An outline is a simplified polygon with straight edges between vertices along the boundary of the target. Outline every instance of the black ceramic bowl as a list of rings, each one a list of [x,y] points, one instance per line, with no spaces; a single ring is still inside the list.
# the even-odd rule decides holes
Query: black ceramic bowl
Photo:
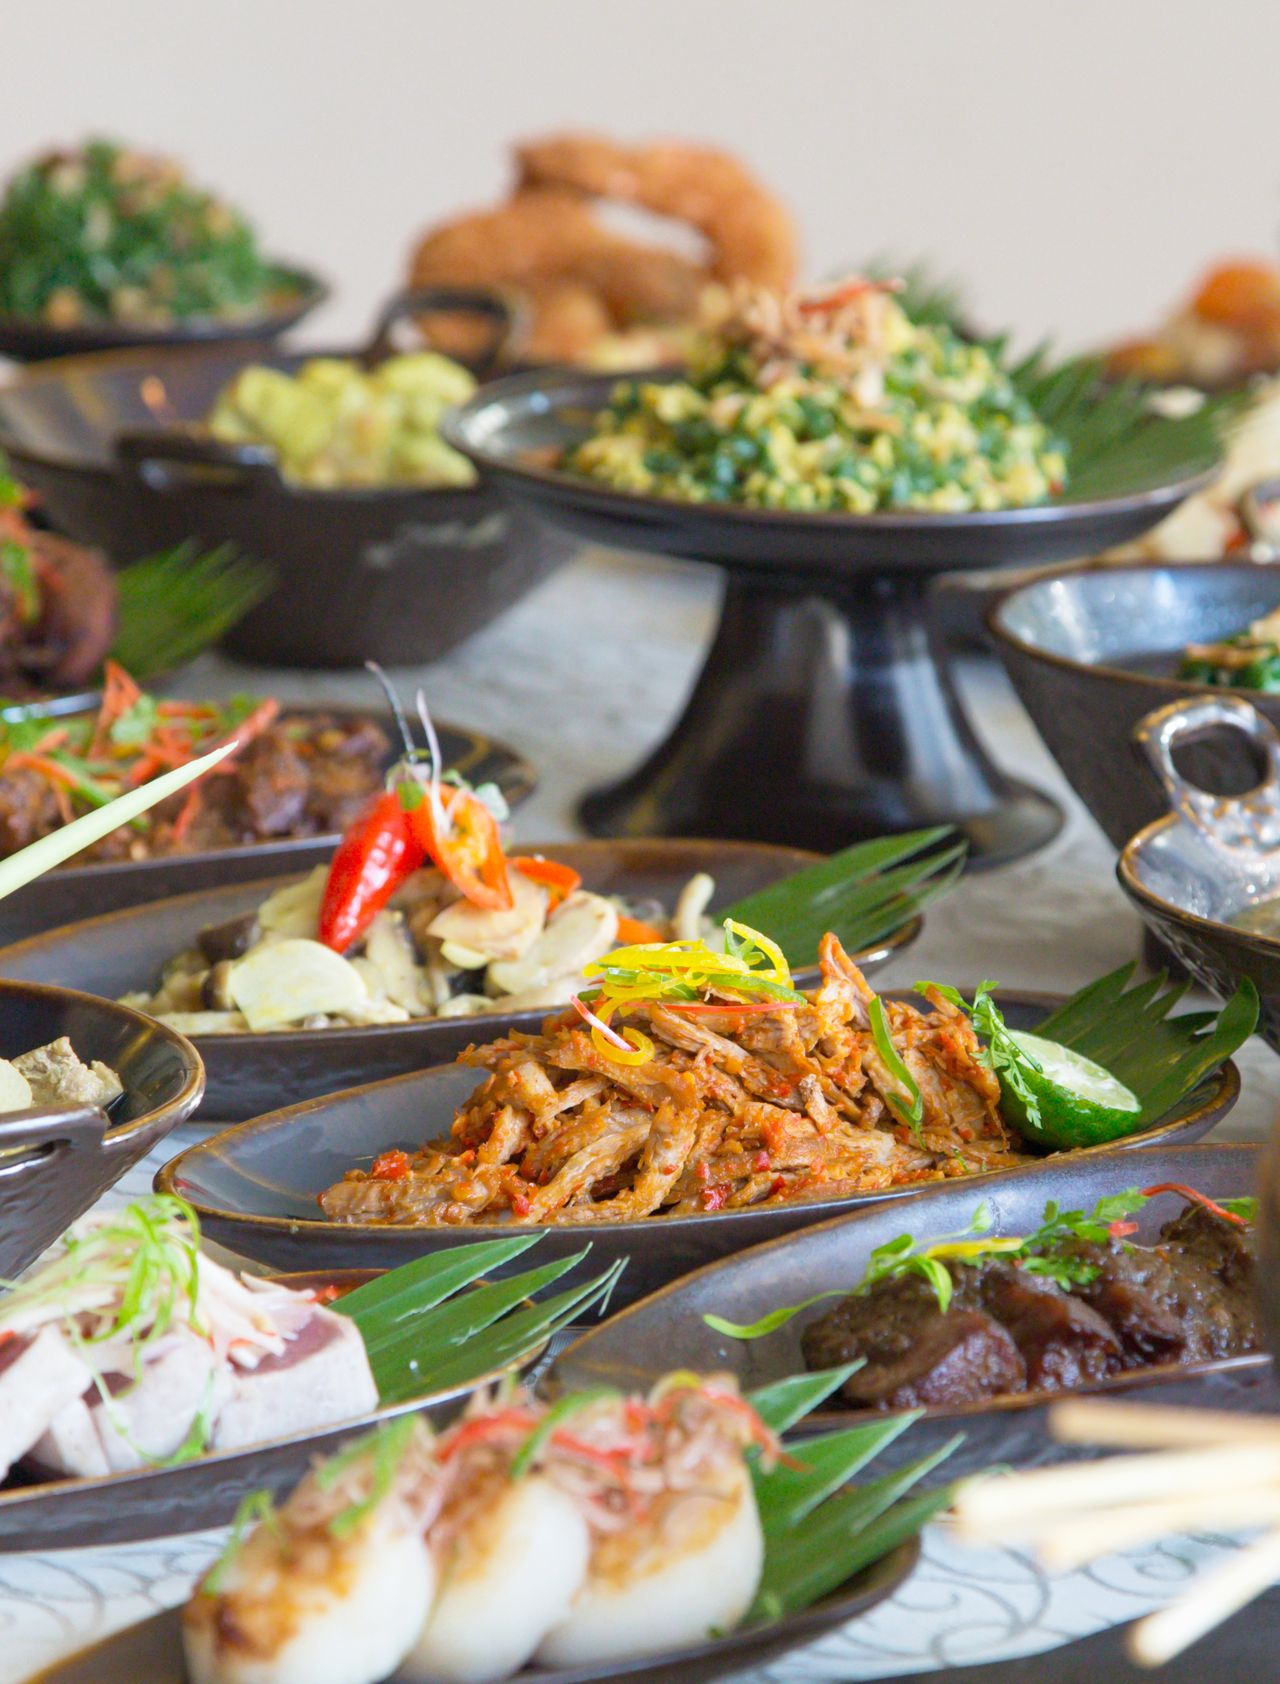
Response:
[[[279,266],[281,284],[266,310],[257,315],[230,319],[203,317],[161,325],[108,321],[87,322],[61,328],[40,319],[0,313],[0,354],[24,363],[127,347],[163,348],[245,341],[272,341],[294,326],[329,297],[329,287],[315,275],[295,266]]]
[[[1280,566],[1258,563],[1215,562],[1200,564],[1111,566],[1062,572],[1012,591],[992,609],[987,625],[1021,700],[1068,780],[1112,843],[1118,847],[1167,810],[1158,779],[1132,756],[1131,737],[1137,722],[1156,708],[1182,698],[1217,693],[1209,687],[1180,681],[1174,676],[1186,645],[1232,635],[1280,604]],[[1177,748],[1177,768],[1200,787],[1222,794],[1240,794],[1256,781],[1256,761],[1248,744],[1230,732],[1214,734]],[[1280,725],[1280,695],[1252,696],[1266,716]]]
[[[1270,720],[1237,693],[1217,691],[1170,704],[1139,722],[1134,737],[1164,788],[1165,815],[1142,828],[1123,849],[1117,864],[1118,881],[1149,928],[1203,985],[1225,998],[1246,978],[1256,985],[1260,998],[1259,1033],[1280,1052],[1280,897],[1271,935],[1238,926],[1235,919],[1259,903],[1280,896],[1280,734]],[[1181,775],[1174,758],[1175,746],[1211,731],[1227,734],[1240,754],[1262,758],[1265,768],[1262,782],[1242,796],[1223,798],[1200,789]]]
[[[577,545],[504,502],[484,481],[470,487],[313,490],[289,485],[278,474],[271,453],[251,446],[219,446],[194,430],[225,385],[249,362],[290,370],[317,354],[365,357],[370,351],[294,354],[242,343],[202,350],[127,350],[74,358],[27,370],[13,386],[0,389],[0,441],[18,476],[38,491],[53,522],[73,538],[96,545],[121,564],[192,538],[210,546],[226,542],[273,565],[277,589],[227,635],[224,646],[241,658],[266,664],[314,667],[353,666],[372,658],[389,665],[431,662],[486,624],[567,560]],[[385,317],[373,344],[387,344],[390,324]],[[400,313],[417,305],[411,298],[395,302]]]
[[[220,1122],[240,1120],[277,1107],[285,1099],[297,1100],[447,1061],[467,1046],[516,1029],[535,1030],[548,1014],[541,1009],[456,1018],[428,1018],[381,1026],[205,1036],[197,1041],[209,1075],[204,1113]],[[0,974],[36,981],[65,981],[110,998],[155,986],[165,961],[189,946],[200,929],[252,909],[288,877],[224,884],[212,873],[207,888],[61,927],[0,949]],[[674,840],[529,845],[578,869],[588,888],[673,904],[681,888],[697,872],[707,870],[717,881],[717,905],[725,905],[815,861],[810,853],[770,845]],[[918,917],[859,960],[873,966],[914,939],[922,925]]]
[[[155,1186],[191,1200],[207,1237],[275,1269],[393,1267],[466,1238],[485,1239],[511,1233],[510,1223],[472,1223],[464,1229],[332,1222],[318,1210],[316,1197],[352,1167],[365,1167],[387,1150],[416,1148],[426,1140],[446,1136],[457,1111],[484,1079],[473,1067],[447,1064],[338,1092],[262,1116],[193,1145],[160,1170]],[[626,1304],[701,1265],[842,1213],[886,1201],[909,1203],[922,1189],[915,1183],[862,1194],[718,1212],[544,1225],[538,1251],[542,1261],[574,1253],[590,1241],[592,1268],[629,1259],[610,1302]],[[1164,1116],[1119,1143],[1051,1155],[1054,1163],[1065,1166],[1201,1138],[1230,1110],[1239,1093],[1239,1072],[1229,1060]],[[1000,991],[1000,1005],[1014,1028],[1032,1028],[1063,1001],[1053,996]],[[965,1180],[975,1199],[1001,1186],[1020,1171],[997,1171]]]
[[[0,1118],[0,1278],[14,1278],[168,1132],[194,1111],[204,1091],[204,1070],[197,1050],[183,1036],[124,1006],[61,987],[42,986],[0,979],[0,1056],[11,1058],[66,1035],[83,1061],[101,1060],[116,1070],[126,1090],[111,1108],[110,1121],[95,1107],[52,1114],[18,1113]]]

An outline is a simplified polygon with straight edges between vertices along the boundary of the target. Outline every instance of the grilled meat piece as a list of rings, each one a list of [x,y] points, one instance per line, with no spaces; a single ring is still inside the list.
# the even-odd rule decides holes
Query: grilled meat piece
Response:
[[[1008,1329],[1025,1363],[1027,1390],[1063,1390],[1101,1379],[1121,1368],[1121,1345],[1115,1333],[1098,1312],[1045,1277],[1003,1262],[990,1263],[983,1273],[982,1301],[987,1311]]]

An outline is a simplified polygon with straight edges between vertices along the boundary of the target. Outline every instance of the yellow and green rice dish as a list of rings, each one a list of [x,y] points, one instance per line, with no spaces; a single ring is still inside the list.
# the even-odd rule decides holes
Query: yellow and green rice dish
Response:
[[[862,283],[815,299],[748,299],[731,320],[701,343],[683,379],[666,381],[620,380],[588,439],[565,454],[564,468],[633,493],[684,500],[792,510],[870,513],[880,510],[983,511],[1035,504],[1064,489],[1067,474],[1066,453],[986,348],[963,341],[945,325],[915,325],[885,288]]]

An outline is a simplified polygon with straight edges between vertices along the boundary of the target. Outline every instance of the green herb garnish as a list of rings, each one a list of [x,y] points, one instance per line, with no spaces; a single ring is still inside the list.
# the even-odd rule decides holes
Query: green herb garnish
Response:
[[[510,1480],[518,1480],[530,1471],[541,1452],[559,1426],[567,1419],[600,1402],[618,1400],[621,1395],[615,1388],[602,1386],[568,1394],[551,1405],[541,1420],[525,1440],[513,1459],[509,1471]]]
[[[1026,1078],[1027,1072],[1042,1074],[1040,1063],[1017,1044],[990,992],[999,986],[996,982],[988,980],[980,983],[971,1006],[954,987],[933,982],[920,982],[915,985],[915,991],[925,996],[932,991],[970,1016],[974,1029],[986,1039],[977,1052],[978,1061],[1003,1080],[1022,1102],[1030,1126],[1037,1127],[1041,1119],[1038,1097]]]
[[[885,1096],[890,1106],[903,1122],[908,1124],[918,1140],[922,1138],[923,1095],[911,1072],[897,1051],[892,1040],[883,1003],[879,996],[873,996],[869,1008],[869,1017],[873,1040],[880,1057],[893,1078],[907,1092],[911,1104],[904,1104],[899,1094],[889,1090]]]
[[[329,1521],[328,1528],[332,1536],[340,1540],[350,1536],[389,1494],[414,1432],[417,1417],[407,1413],[346,1446],[318,1470],[316,1477],[320,1491],[329,1491],[351,1467],[366,1459],[370,1461],[370,1489],[365,1497],[348,1505]]]
[[[199,1595],[219,1596],[225,1586],[227,1572],[239,1551],[251,1527],[261,1522],[279,1535],[280,1529],[278,1512],[271,1494],[260,1490],[245,1495],[238,1504],[229,1534],[220,1553],[199,1586]]]

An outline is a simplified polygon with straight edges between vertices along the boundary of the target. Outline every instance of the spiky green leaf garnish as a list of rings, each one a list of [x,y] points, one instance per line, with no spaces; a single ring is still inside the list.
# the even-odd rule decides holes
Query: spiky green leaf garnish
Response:
[[[822,936],[830,930],[852,954],[872,948],[906,926],[927,904],[945,895],[959,878],[968,845],[946,825],[854,845],[717,911],[717,918],[729,918],[768,933],[782,949],[793,971],[815,965]]]
[[[181,667],[215,644],[269,594],[274,584],[274,572],[262,563],[244,558],[229,544],[204,553],[193,541],[169,551],[136,561],[117,573],[118,625],[112,656],[140,681]]]

